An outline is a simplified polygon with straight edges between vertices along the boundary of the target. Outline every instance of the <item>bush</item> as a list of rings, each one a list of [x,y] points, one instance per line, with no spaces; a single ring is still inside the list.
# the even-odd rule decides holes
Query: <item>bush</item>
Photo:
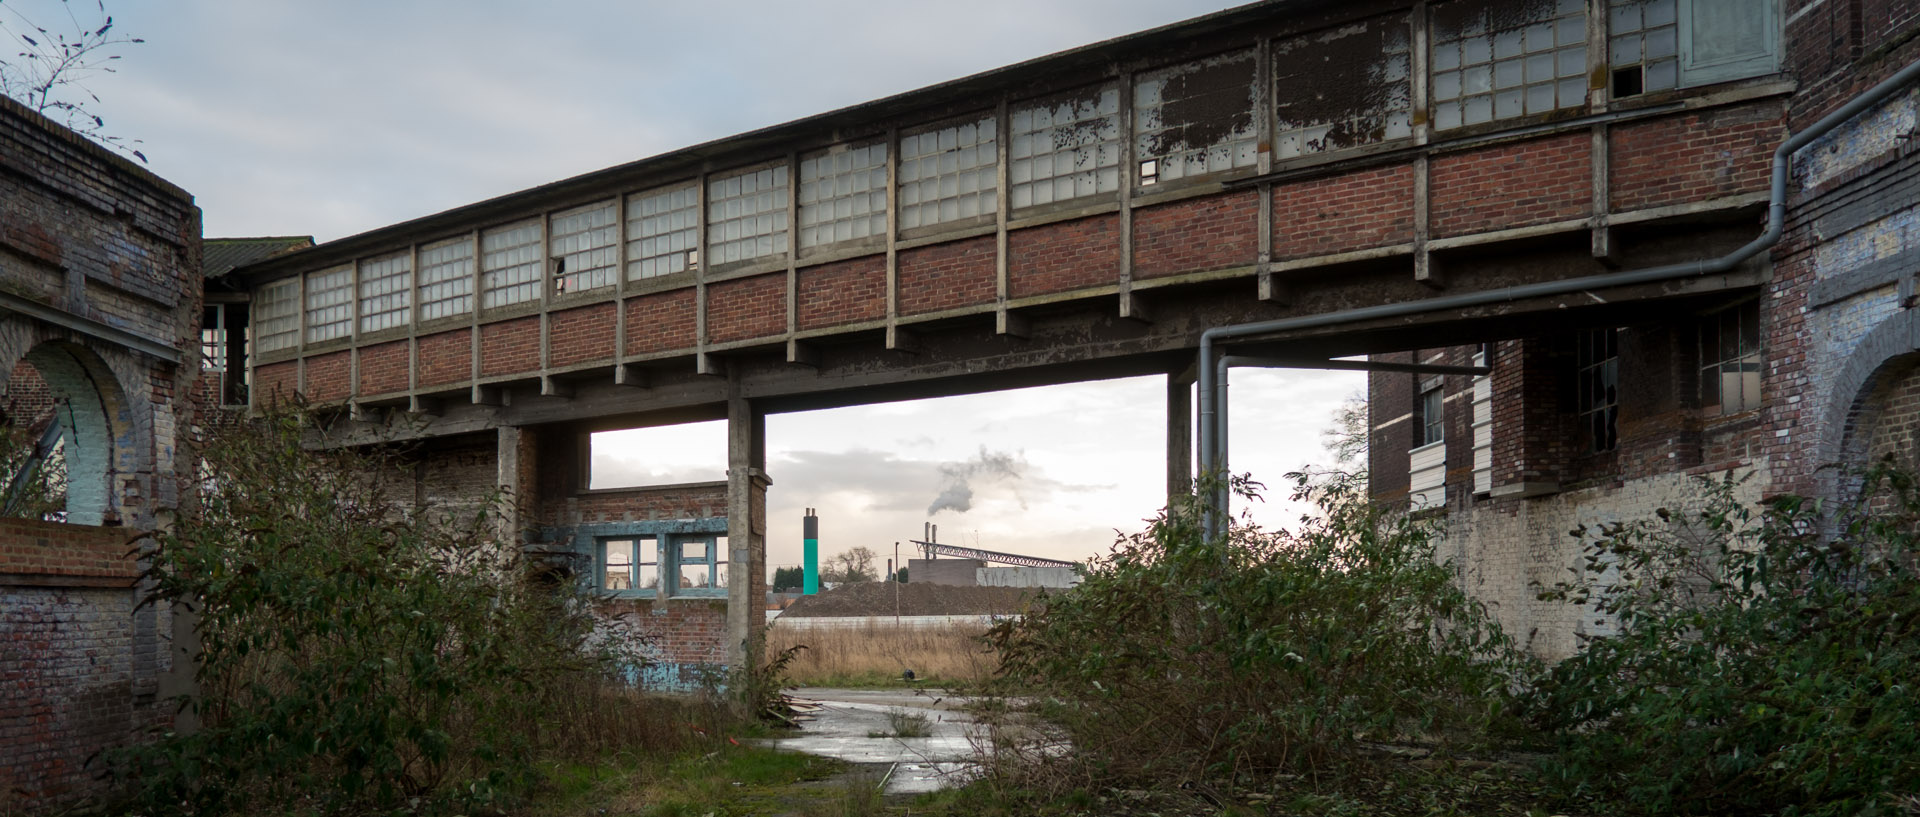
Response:
[[[1123,538],[1074,591],[1051,597],[1044,609],[990,632],[1007,678],[1056,705],[1050,713],[1072,740],[1071,775],[1062,788],[1149,784],[1164,790],[1177,786],[1246,785],[1335,791],[1412,768],[1407,759],[1419,756],[1422,769],[1442,766],[1459,751],[1484,745],[1505,710],[1508,680],[1520,659],[1486,613],[1457,587],[1451,567],[1435,560],[1429,524],[1374,508],[1355,480],[1312,481],[1296,474],[1298,496],[1312,500],[1320,511],[1293,534],[1235,525],[1223,539],[1204,539],[1192,500],[1154,518],[1147,533]]]
[[[1586,574],[1544,595],[1582,604],[1617,621],[1617,634],[1593,641],[1540,679],[1534,716],[1561,738],[1561,750],[1546,770],[1564,789],[1616,804],[1612,812],[1650,814],[1843,815],[1920,812],[1920,594],[1920,496],[1912,475],[1880,467],[1864,479],[1866,500],[1826,513],[1814,503],[1792,498],[1775,501],[1758,514],[1735,500],[1732,480],[1708,482],[1697,511],[1661,510],[1654,519],[1574,532],[1589,538]]]
[[[180,702],[201,726],[124,752],[117,766],[134,784],[134,806],[145,813],[350,813],[401,809],[425,812],[484,804],[532,787],[541,753],[605,749],[577,743],[597,725],[613,741],[624,731],[617,722],[637,699],[605,682],[619,661],[634,661],[614,639],[590,640],[595,620],[570,581],[542,580],[514,543],[499,540],[491,504],[460,515],[411,508],[412,488],[388,490],[401,475],[388,452],[306,450],[299,444],[309,419],[293,412],[220,433],[205,447],[202,485],[170,528],[159,535],[147,575],[157,589],[155,601],[191,610],[198,635],[197,695]]]

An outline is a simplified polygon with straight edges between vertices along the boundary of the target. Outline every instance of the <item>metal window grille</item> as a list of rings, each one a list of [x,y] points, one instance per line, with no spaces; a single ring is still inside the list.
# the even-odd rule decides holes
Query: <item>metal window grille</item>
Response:
[[[472,308],[474,245],[470,237],[460,237],[426,245],[420,248],[420,317],[424,322],[470,313]]]
[[[352,332],[353,302],[353,267],[343,266],[335,269],[309,273],[306,279],[306,342],[315,343],[349,336]]]
[[[988,116],[900,137],[899,186],[899,217],[902,230],[992,215],[997,210],[997,121]]]
[[[570,293],[611,286],[616,282],[616,267],[617,219],[615,202],[609,202],[583,206],[552,214],[548,254],[552,261],[555,293]]]
[[[696,185],[689,184],[675,188],[632,194],[627,198],[627,276],[630,281],[687,271],[698,267],[698,191]]]
[[[785,253],[788,248],[788,215],[789,174],[787,166],[780,165],[712,179],[709,183],[707,209],[708,252],[716,265]]]
[[[799,246],[803,249],[876,235],[884,235],[886,230],[887,146],[883,142],[850,148],[841,148],[803,158],[799,168],[798,206]]]
[[[1584,104],[1587,86],[1587,0],[1522,0],[1518,2],[1477,1],[1441,4],[1432,10],[1431,93],[1435,127],[1443,129],[1553,111]]]
[[[367,333],[404,326],[411,320],[412,274],[410,253],[403,252],[382,258],[360,262],[359,302],[360,332]]]

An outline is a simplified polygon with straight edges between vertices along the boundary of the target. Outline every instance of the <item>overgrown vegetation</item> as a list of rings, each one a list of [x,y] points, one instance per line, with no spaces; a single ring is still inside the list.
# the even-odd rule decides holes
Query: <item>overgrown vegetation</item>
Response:
[[[855,627],[805,627],[799,619],[793,623],[777,622],[767,633],[769,652],[804,645],[807,649],[783,668],[788,678],[798,685],[843,687],[904,686],[903,671],[912,669],[916,680],[910,685],[971,686],[991,679],[998,662],[979,640],[987,626],[955,624],[936,627],[895,626],[890,622],[871,622]]]
[[[442,812],[508,804],[541,785],[541,761],[594,758],[613,752],[673,753],[728,726],[728,708],[704,701],[652,699],[620,684],[621,670],[639,661],[634,642],[596,624],[572,581],[548,577],[511,542],[500,540],[491,506],[457,515],[412,507],[412,488],[385,452],[306,450],[299,443],[309,418],[289,412],[219,433],[203,450],[205,478],[149,557],[156,602],[191,610],[199,641],[197,696],[180,702],[199,729],[172,733],[119,755],[116,765],[132,784],[132,808],[147,814]]]
[[[1422,779],[1485,746],[1510,715],[1502,702],[1523,662],[1481,607],[1461,593],[1448,566],[1435,560],[1426,524],[1375,509],[1353,479],[1300,479],[1296,490],[1322,511],[1293,534],[1237,525],[1222,539],[1208,541],[1201,533],[1199,508],[1187,503],[1153,520],[1148,532],[1123,539],[1075,591],[1052,599],[1044,609],[989,633],[1009,678],[1055,704],[1044,713],[1063,729],[1074,750],[1062,757],[1036,756],[1020,781],[1050,794],[1124,787],[1200,790],[1273,789],[1335,805],[1363,794],[1371,803],[1435,795]],[[1296,810],[1326,812],[1303,799]]]
[[[1920,814],[1920,574],[1920,494],[1913,475],[1883,466],[1866,475],[1862,501],[1826,514],[1817,504],[1789,497],[1757,511],[1735,500],[1733,480],[1705,483],[1698,508],[1578,533],[1591,537],[1584,576],[1551,589],[1547,596],[1590,607],[1617,622],[1617,634],[1593,641],[1543,677],[1534,697],[1537,721],[1560,737],[1560,749],[1545,766],[1551,784],[1612,805],[1612,813],[1837,815]]]

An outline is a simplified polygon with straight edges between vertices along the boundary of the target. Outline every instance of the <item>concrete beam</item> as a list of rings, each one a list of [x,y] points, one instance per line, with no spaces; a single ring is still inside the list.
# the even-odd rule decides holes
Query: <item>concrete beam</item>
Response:
[[[728,480],[728,555],[727,658],[730,667],[755,666],[762,659],[756,637],[764,619],[758,578],[765,576],[765,539],[766,529],[764,491],[768,481],[765,472],[765,415],[739,394],[738,375],[732,375],[727,403]]]

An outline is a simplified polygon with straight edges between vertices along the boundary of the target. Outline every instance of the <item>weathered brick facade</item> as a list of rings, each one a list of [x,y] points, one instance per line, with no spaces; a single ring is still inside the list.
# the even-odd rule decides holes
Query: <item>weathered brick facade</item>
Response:
[[[37,813],[77,806],[102,793],[101,751],[133,741],[171,716],[162,702],[173,687],[173,617],[168,609],[140,605],[139,565],[129,551],[179,499],[186,437],[194,422],[201,300],[200,215],[188,193],[0,96],[0,331],[0,372],[9,373],[10,422],[21,430],[51,423],[63,434],[68,483],[58,521],[0,519],[0,812]],[[55,417],[49,396],[66,406]]]

